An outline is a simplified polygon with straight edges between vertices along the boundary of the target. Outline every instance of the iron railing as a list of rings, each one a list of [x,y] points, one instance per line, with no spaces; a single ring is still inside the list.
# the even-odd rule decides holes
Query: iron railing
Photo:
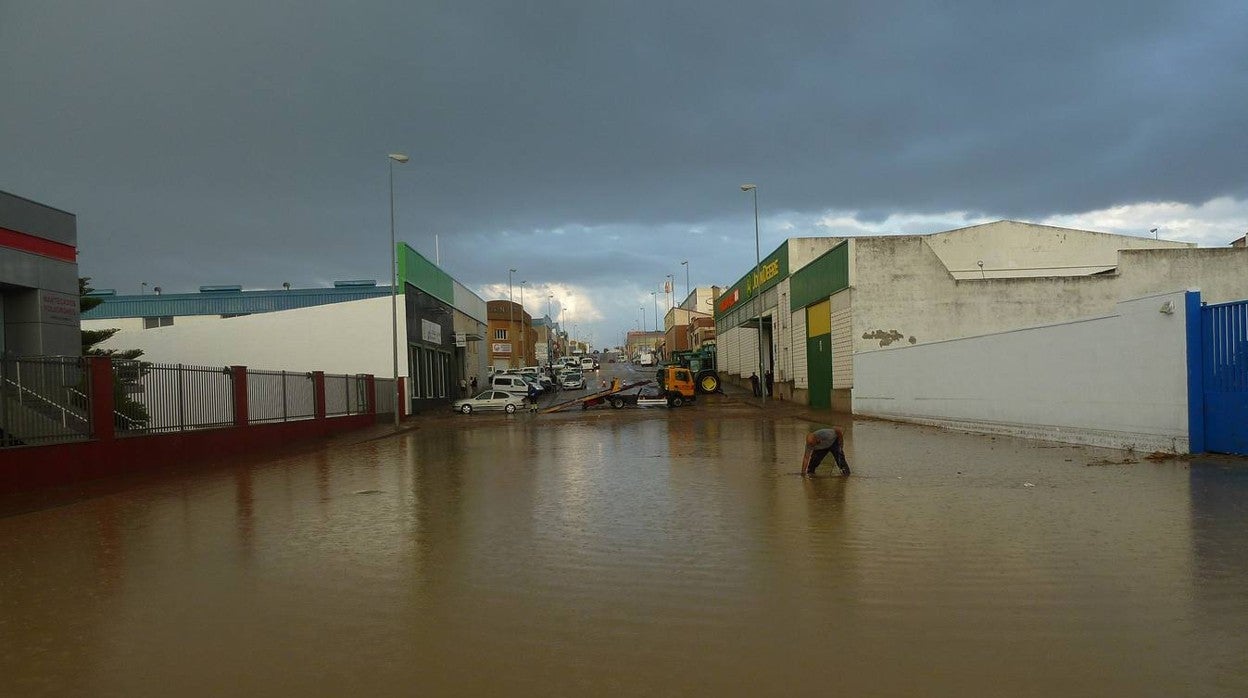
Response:
[[[120,437],[235,426],[239,407],[235,405],[234,369],[227,367],[209,367],[112,359],[112,392],[114,434]],[[90,394],[92,363],[80,357],[25,357],[0,359],[0,447],[82,441],[96,436],[92,422],[93,402],[109,397]],[[247,421],[258,423],[306,420],[316,418],[316,386],[313,373],[246,370]],[[324,383],[325,416],[329,417],[368,413],[368,377],[364,375],[326,375]],[[393,410],[392,381],[378,381],[378,410]]]
[[[367,390],[365,381],[359,375],[341,375],[325,374],[325,384],[326,416],[362,414],[367,410]]]
[[[90,383],[88,367],[80,357],[53,357],[3,358],[0,362],[0,447],[34,445],[86,440],[91,436],[92,426],[87,396]]]
[[[138,361],[113,361],[115,392],[118,396],[115,410],[124,417],[117,420],[117,435],[122,436],[230,426],[234,425],[234,396],[230,368],[191,366],[180,364],[163,364]]]
[[[313,374],[302,372],[247,370],[247,378],[249,422],[258,423],[312,419],[315,415],[315,395]]]
[[[375,378],[375,392],[376,414],[391,414],[394,410],[394,380],[391,378]]]

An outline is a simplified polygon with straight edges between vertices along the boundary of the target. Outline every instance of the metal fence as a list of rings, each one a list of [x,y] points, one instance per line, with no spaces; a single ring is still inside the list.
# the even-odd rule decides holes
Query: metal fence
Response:
[[[325,374],[325,385],[326,416],[362,414],[367,410],[367,391],[366,382],[359,375],[347,375]]]
[[[315,415],[315,393],[312,373],[277,371],[247,370],[247,377],[249,421],[256,423],[312,419]]]
[[[132,436],[234,426],[236,413],[233,371],[228,367],[207,367],[113,359],[112,366],[113,419],[116,436]],[[91,383],[91,363],[80,357],[0,358],[0,447],[57,443],[85,440],[93,437],[92,408]],[[314,419],[316,415],[316,388],[313,373],[247,370],[247,420],[258,423]],[[365,375],[325,375],[325,416],[359,415],[368,412],[368,379]],[[393,410],[392,381],[378,381],[378,410]]]
[[[234,397],[230,368],[190,366],[181,364],[162,364],[139,361],[114,361],[113,366],[116,401],[115,410],[119,415],[116,432],[120,436],[231,426],[234,422]]]
[[[375,378],[375,390],[376,414],[391,414],[394,410],[394,380],[390,378]]]
[[[87,364],[80,357],[25,357],[0,359],[0,447],[70,442],[90,439],[92,429],[88,398],[90,381]]]

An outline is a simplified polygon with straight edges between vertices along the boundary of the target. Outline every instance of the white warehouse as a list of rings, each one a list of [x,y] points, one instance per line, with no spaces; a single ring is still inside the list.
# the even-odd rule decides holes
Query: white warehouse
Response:
[[[1194,244],[1110,234],[1009,221],[1000,221],[933,234],[836,238],[790,238],[763,260],[756,275],[752,270],[719,298],[715,312],[721,372],[727,380],[746,380],[751,373],[773,371],[776,397],[846,412],[852,411],[854,353],[899,344],[911,345],[1111,313],[1120,300],[1198,286],[1209,303],[1248,297],[1248,248],[1197,248]],[[758,331],[762,332],[761,363]]]

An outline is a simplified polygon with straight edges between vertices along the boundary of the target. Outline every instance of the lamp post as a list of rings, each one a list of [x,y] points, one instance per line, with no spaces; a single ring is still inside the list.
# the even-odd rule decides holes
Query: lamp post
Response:
[[[674,307],[674,278],[672,274],[666,274],[666,280],[667,278],[666,288],[668,295],[669,307]]]
[[[690,293],[689,272],[689,260],[685,260],[681,262],[681,265],[685,267],[686,273],[686,299]]]
[[[547,365],[550,366],[553,362],[553,343],[552,326],[553,322],[552,309],[552,305],[553,295],[548,294],[548,306],[546,331],[548,352],[547,359]]]
[[[653,308],[655,317],[655,331],[657,334],[658,328],[657,301],[657,291],[651,291]]]
[[[524,292],[527,280],[520,281],[521,311],[520,319],[521,325],[520,329],[522,358],[521,365],[527,366],[527,353],[526,328],[524,318],[525,309],[524,308]]]
[[[644,310],[644,306],[639,306],[639,311],[641,319],[641,330],[643,333],[646,332],[645,319]]]
[[[514,358],[515,354],[514,346],[515,342],[513,334],[514,330],[514,303],[512,277],[517,270],[513,268],[509,268],[509,320],[508,331],[509,347],[509,368],[515,368]]]
[[[410,160],[406,154],[392,153],[388,155],[389,179],[390,229],[390,252],[391,290],[392,310],[391,314],[392,334],[393,424],[396,429],[399,425],[400,415],[398,373],[397,299],[397,258],[395,232],[394,179],[393,180],[394,163],[405,164]]]
[[[762,328],[761,301],[756,287],[754,287],[755,307],[758,312],[758,328],[757,326],[759,369],[757,375],[759,384],[760,400],[760,406],[766,406],[766,392],[764,382],[765,373],[763,369],[764,360]],[[756,264],[752,278],[757,279],[761,263],[759,237],[757,189],[756,184],[744,184],[740,186],[741,192],[753,192],[756,251]]]

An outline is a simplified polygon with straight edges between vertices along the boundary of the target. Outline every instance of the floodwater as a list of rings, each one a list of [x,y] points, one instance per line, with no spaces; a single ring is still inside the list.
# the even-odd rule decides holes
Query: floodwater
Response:
[[[828,462],[813,481],[795,475],[808,421],[703,407],[545,416],[446,416],[406,435],[170,474],[62,505],[0,518],[0,694],[7,696],[555,696],[559,695],[1240,696],[1248,694],[1248,468],[1229,462],[1103,464],[1126,454],[869,422],[852,425],[847,453],[856,475],[842,479]]]

